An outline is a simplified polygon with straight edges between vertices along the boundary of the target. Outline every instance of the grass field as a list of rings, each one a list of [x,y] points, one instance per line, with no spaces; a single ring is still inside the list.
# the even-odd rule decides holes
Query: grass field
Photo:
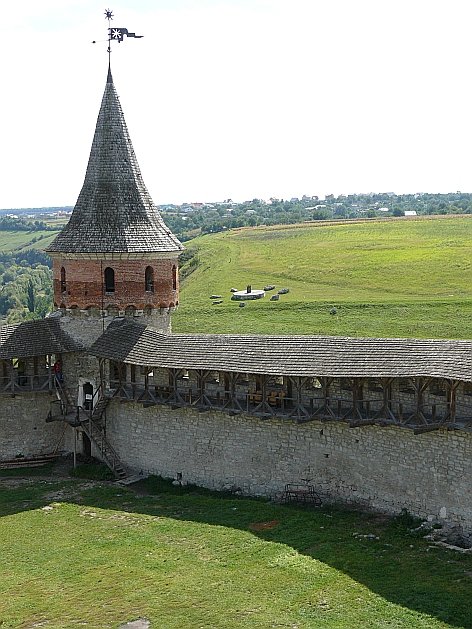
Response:
[[[0,252],[17,252],[24,251],[31,248],[42,249],[49,245],[59,232],[60,231],[50,231],[45,230],[41,231],[33,231],[29,232],[25,231],[0,231]]]
[[[265,227],[237,230],[205,236],[187,243],[189,250],[198,252],[191,262],[195,270],[182,284],[179,310],[173,315],[173,330],[177,332],[197,332],[347,335],[351,336],[443,338],[472,338],[472,216],[447,216],[417,220],[395,220],[378,222]],[[0,232],[0,251],[21,251],[32,247],[44,249],[55,237],[57,232]],[[269,302],[269,294],[261,301],[249,303],[243,309],[230,300],[230,287],[244,289],[248,284],[260,288],[267,284],[290,288],[290,293],[281,297],[280,302]],[[208,297],[213,294],[222,295],[224,303],[214,306]]]
[[[470,597],[472,586],[472,556],[435,547],[408,532],[409,522],[327,507],[306,510],[254,500],[213,495],[209,492],[176,488],[157,479],[148,479],[132,490],[109,483],[49,477],[25,479],[12,478],[0,480],[0,627],[5,628],[34,628],[63,629],[82,626],[104,629],[138,618],[148,618],[155,629],[210,628],[264,628],[273,627],[329,629],[380,628],[411,629],[472,628]]]
[[[358,224],[281,226],[246,229],[205,236],[188,243],[189,251],[197,251],[197,257],[191,261],[194,271],[182,284],[180,307],[173,319],[173,331],[333,334],[356,336],[391,336],[453,338],[472,338],[472,217],[451,217],[423,220],[362,223]],[[288,287],[291,293],[282,296],[279,302],[270,302],[268,295],[261,301],[248,303],[244,309],[230,301],[230,287],[243,289],[249,284],[258,289],[267,284],[275,284],[277,288]],[[224,302],[214,306],[208,297],[212,294],[222,295]],[[335,306],[337,314],[329,314]]]

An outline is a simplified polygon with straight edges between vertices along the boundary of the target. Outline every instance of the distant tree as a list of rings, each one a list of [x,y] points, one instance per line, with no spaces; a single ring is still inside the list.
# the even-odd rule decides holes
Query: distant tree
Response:
[[[44,318],[52,309],[52,300],[50,296],[44,295],[46,296],[41,296],[37,297],[35,307],[35,312],[36,318]]]
[[[32,279],[30,278],[28,282],[27,289],[27,305],[29,312],[33,313],[35,310],[36,300],[34,287]]]
[[[314,211],[313,210],[312,219],[315,220],[324,220],[330,218],[330,215],[328,211],[322,209],[318,209]]]
[[[334,216],[338,218],[345,218],[347,215],[347,209],[343,206],[337,206],[334,210]]]
[[[2,281],[3,284],[6,284],[13,281],[15,279],[15,275],[10,269],[3,274]]]
[[[0,315],[6,315],[9,310],[17,308],[20,306],[19,301],[16,297],[3,291],[0,295]]]

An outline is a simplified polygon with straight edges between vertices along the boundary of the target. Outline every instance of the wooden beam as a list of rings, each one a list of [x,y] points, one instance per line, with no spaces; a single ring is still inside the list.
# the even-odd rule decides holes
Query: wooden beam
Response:
[[[350,429],[351,428],[356,428],[360,427],[376,425],[377,421],[373,419],[357,419],[359,420],[350,421],[348,425]]]
[[[460,381],[454,380],[448,380],[448,393],[449,413],[448,417],[449,421],[454,422],[455,420],[456,414],[457,394],[457,390],[460,385]]]
[[[416,435],[441,429],[449,429],[450,425],[443,423],[445,422],[439,422],[441,423],[437,423],[433,424],[433,423],[425,425],[413,427],[413,433]]]

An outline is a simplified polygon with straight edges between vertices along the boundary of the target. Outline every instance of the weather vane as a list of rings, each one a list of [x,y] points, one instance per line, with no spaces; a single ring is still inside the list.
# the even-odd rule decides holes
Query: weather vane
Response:
[[[113,11],[110,9],[106,9],[104,13],[105,17],[108,21],[108,46],[107,50],[109,57],[109,61],[110,63],[111,47],[111,42],[116,41],[119,43],[123,41],[124,37],[140,38],[144,37],[141,35],[137,35],[134,33],[130,32],[125,28],[111,28],[111,22],[113,19]],[[95,40],[91,43],[97,43]]]

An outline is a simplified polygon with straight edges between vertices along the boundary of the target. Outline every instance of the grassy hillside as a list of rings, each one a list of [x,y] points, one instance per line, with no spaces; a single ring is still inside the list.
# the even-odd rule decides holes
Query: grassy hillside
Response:
[[[183,276],[192,271],[182,283],[181,305],[173,320],[173,331],[333,334],[357,336],[405,336],[451,338],[472,338],[472,217],[441,217],[436,219],[332,225],[279,226],[239,230],[201,237],[188,243],[189,255],[196,255],[182,266]],[[277,288],[288,287],[291,293],[281,296],[280,302],[270,302],[268,296],[243,308],[230,301],[230,287],[244,289],[248,283],[258,289],[267,284],[275,284]],[[223,295],[224,304],[213,305],[208,297],[213,294]],[[337,314],[330,314],[334,306]]]
[[[43,479],[1,479],[0,484],[0,624],[2,628],[39,627],[62,629],[82,626],[111,629],[138,618],[147,618],[156,629],[225,628],[229,629],[282,627],[304,629],[350,629],[357,628],[438,629],[472,627],[470,603],[472,556],[444,550],[408,533],[408,527],[416,526],[407,516],[392,520],[382,516],[352,512],[327,507],[307,510],[176,487],[153,478],[143,482],[133,490],[108,484],[51,477]]]
[[[17,253],[31,248],[42,249],[46,248],[58,234],[60,230],[55,231],[40,230],[30,231],[24,231],[20,230],[16,231],[0,231],[0,252],[15,252]]]

